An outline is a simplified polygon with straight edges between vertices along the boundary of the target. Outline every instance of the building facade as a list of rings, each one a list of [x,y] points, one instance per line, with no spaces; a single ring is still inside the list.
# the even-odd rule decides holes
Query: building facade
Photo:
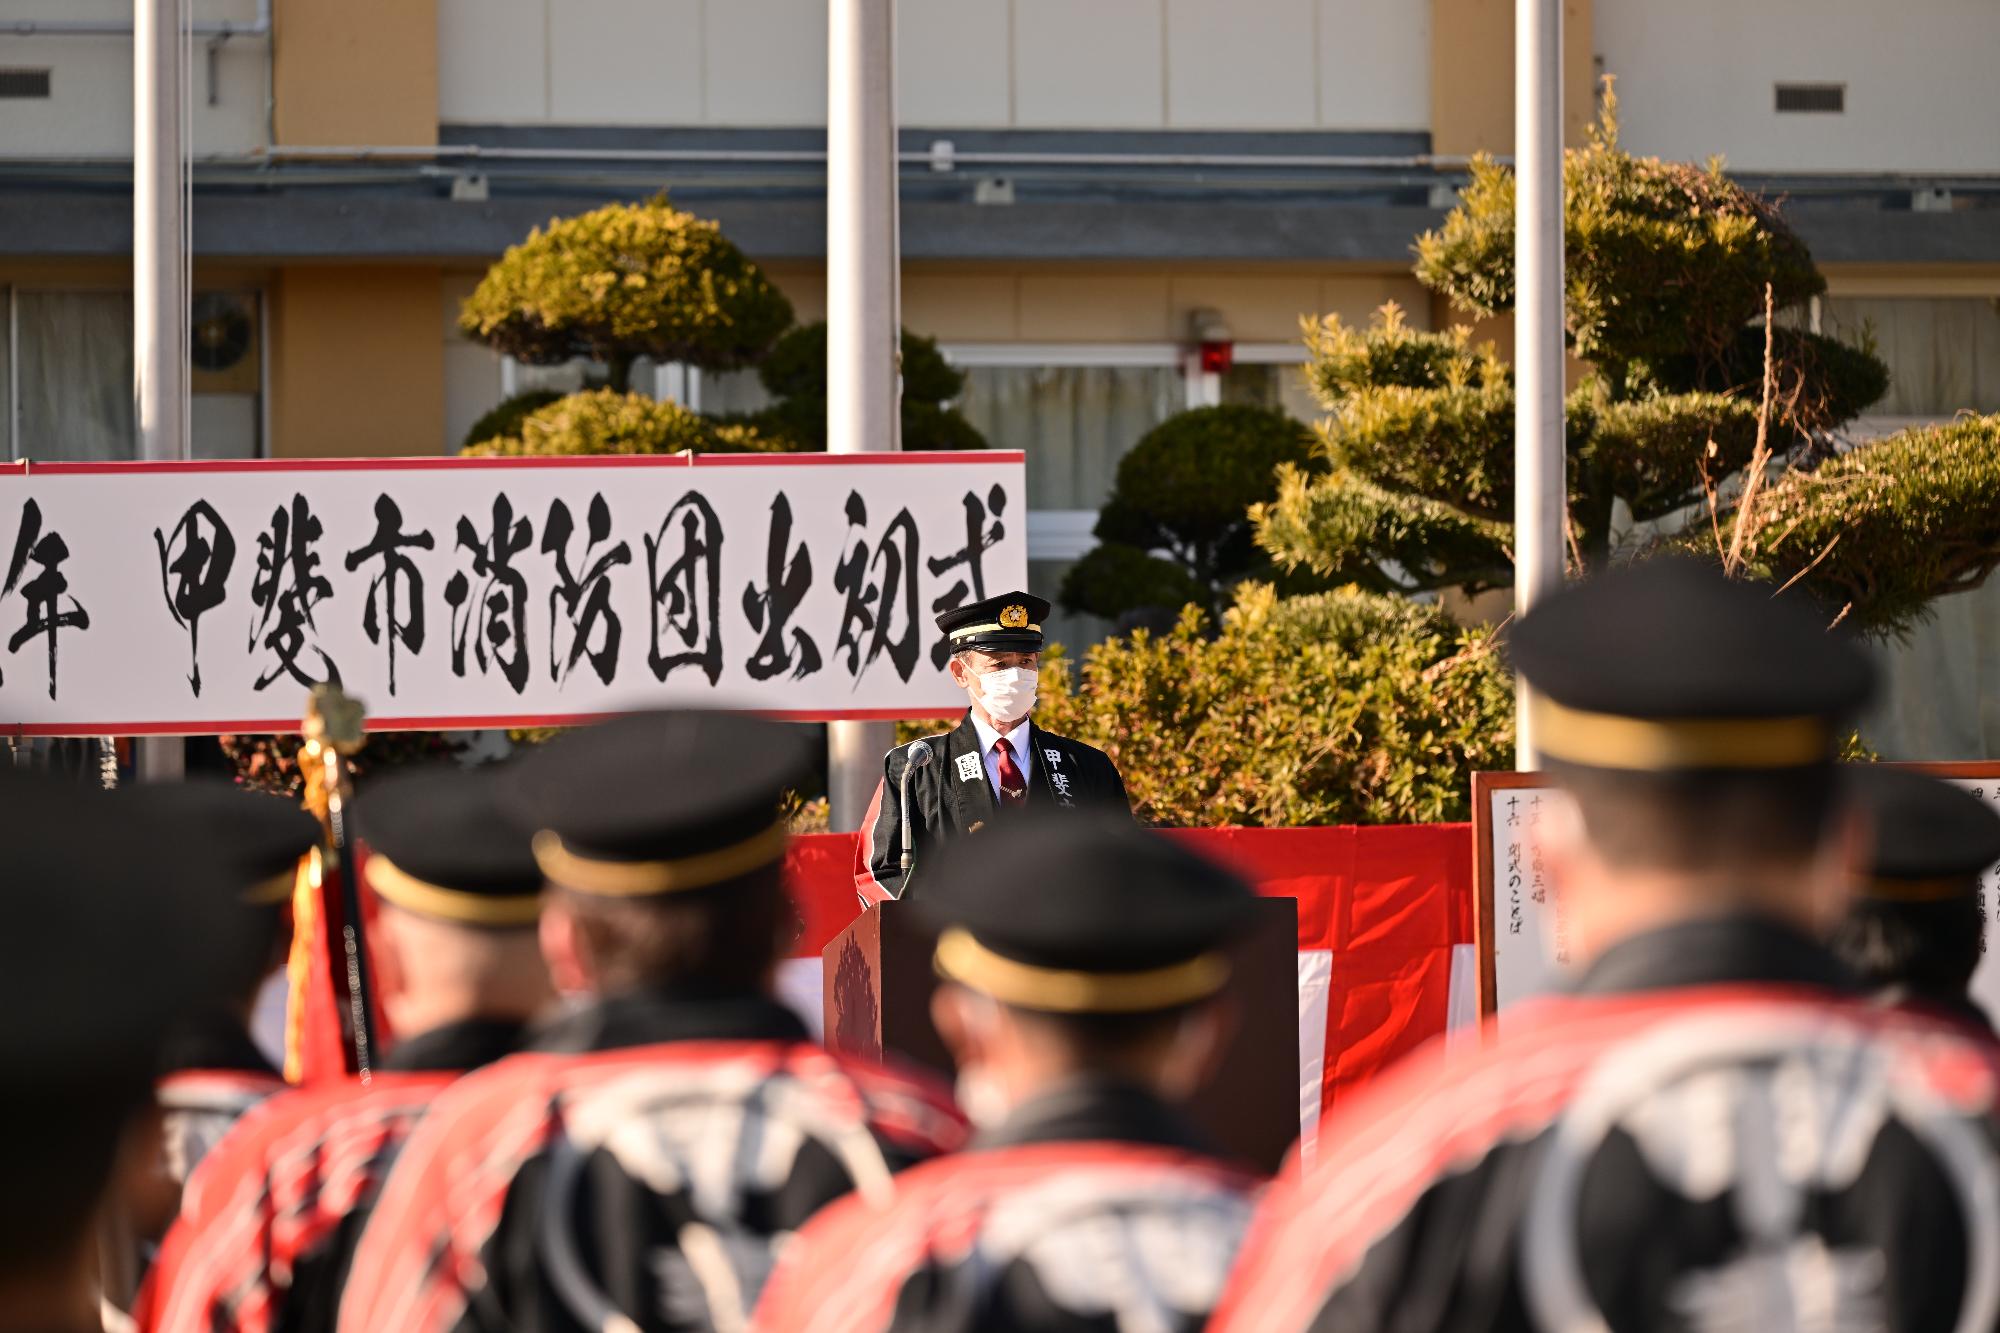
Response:
[[[1045,591],[1083,550],[1120,456],[1150,425],[1191,404],[1249,400],[1313,414],[1297,375],[1299,318],[1335,311],[1357,321],[1393,300],[1421,327],[1451,318],[1410,275],[1412,240],[1443,217],[1470,153],[1510,151],[1512,0],[902,0],[898,32],[905,324],[937,338],[969,375],[963,408],[993,443],[1029,451],[1033,579]],[[667,189],[679,205],[718,219],[811,320],[824,308],[825,0],[192,0],[197,451],[212,456],[449,453],[480,414],[523,386],[580,383],[589,367],[521,368],[456,335],[455,310],[492,257],[548,218]],[[2000,6],[1989,0],[1757,0],[1566,0],[1568,128],[1580,138],[1602,75],[1616,76],[1628,148],[1683,159],[1721,156],[1746,182],[1781,195],[1830,280],[1813,318],[1829,328],[1872,331],[1895,381],[1864,430],[2000,406],[2000,86],[1984,69],[2000,42]],[[118,457],[134,449],[130,391],[131,0],[0,0],[0,431],[13,458]],[[707,409],[757,405],[754,376],[708,377],[660,366],[654,388]],[[1204,328],[1234,342],[1233,369],[1204,375],[1192,352]]]

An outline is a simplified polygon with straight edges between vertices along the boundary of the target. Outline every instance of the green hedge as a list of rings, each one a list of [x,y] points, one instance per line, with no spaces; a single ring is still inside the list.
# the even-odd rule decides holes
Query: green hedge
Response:
[[[1466,818],[1471,771],[1512,766],[1512,681],[1482,634],[1462,632],[1432,607],[1351,590],[1280,600],[1267,585],[1245,585],[1212,639],[1197,611],[1189,609],[1173,632],[1159,637],[1140,632],[1093,647],[1074,683],[1061,668],[1047,669],[1037,723],[1104,748],[1119,763],[1140,816],[1154,823],[1184,826],[1418,822]]]
[[[503,401],[480,417],[467,432],[460,445],[461,452],[491,440],[518,435],[525,418],[564,397],[564,393],[554,390],[538,389],[519,393]]]
[[[612,363],[614,387],[624,388],[624,370],[637,357],[683,362],[710,369],[731,369],[755,362],[793,321],[789,300],[710,222],[675,209],[661,196],[645,203],[612,205],[566,219],[555,219],[497,260],[462,309],[459,326],[466,335],[530,364],[557,364],[581,356]]]
[[[1178,608],[1191,600],[1211,612],[1237,580],[1269,569],[1269,562],[1256,546],[1249,511],[1275,495],[1277,468],[1313,466],[1315,455],[1312,430],[1281,412],[1245,405],[1225,405],[1180,412],[1152,429],[1120,460],[1112,492],[1093,530],[1101,544],[1069,572],[1059,596],[1065,607],[1112,619],[1140,607]]]
[[[1586,359],[1610,362],[1676,356],[1690,349],[1718,356],[1764,308],[1765,284],[1771,283],[1778,309],[1794,308],[1825,289],[1807,249],[1772,204],[1728,180],[1718,161],[1704,167],[1631,156],[1618,149],[1614,99],[1587,146],[1565,153],[1565,240],[1567,320],[1575,351]],[[1487,316],[1513,307],[1514,179],[1511,171],[1483,156],[1472,165],[1472,180],[1442,227],[1419,238],[1417,276],[1462,308]]]
[[[2000,414],[1907,430],[1846,452],[1814,471],[1789,474],[1756,509],[1751,553],[1758,570],[1782,584],[1798,578],[1800,587],[1856,628],[1877,633],[1904,633],[1921,619],[1931,598],[1979,585],[2000,561]]]
[[[474,456],[783,452],[784,443],[764,436],[742,423],[718,421],[695,413],[679,405],[640,394],[621,393],[608,388],[568,395],[522,418],[517,434],[489,440],[461,452]]]
[[[827,328],[823,321],[797,326],[779,339],[757,370],[761,383],[778,401],[766,409],[734,418],[765,436],[783,440],[792,452],[823,452],[827,447]],[[934,339],[901,330],[901,416],[902,448],[907,451],[943,451],[984,449],[987,441],[950,404],[963,390],[964,376],[945,359]]]

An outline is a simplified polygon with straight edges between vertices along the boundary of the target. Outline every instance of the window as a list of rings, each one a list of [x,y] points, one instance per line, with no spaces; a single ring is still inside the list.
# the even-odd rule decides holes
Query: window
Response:
[[[1221,377],[1188,372],[1186,348],[1167,343],[1111,345],[960,345],[944,347],[947,357],[967,374],[959,408],[994,448],[1022,450],[1027,456],[1030,591],[1056,603],[1062,579],[1077,560],[1097,544],[1092,533],[1098,510],[1109,496],[1119,462],[1150,429],[1176,413],[1207,402],[1244,402],[1306,414],[1316,412],[1296,370],[1304,348],[1289,344],[1237,345],[1235,367]],[[1096,618],[1069,615],[1058,609],[1052,616],[1048,636],[1076,652],[1104,637],[1112,626]]]
[[[2000,411],[2000,299],[1983,297],[1826,297],[1821,302],[1822,331],[1852,343],[1872,334],[1878,355],[1888,364],[1891,378],[1887,395],[1869,409],[1869,416],[1904,417],[1948,417],[1966,409],[1983,413]]]
[[[1775,110],[1780,113],[1809,113],[1838,114],[1844,111],[1845,86],[1841,84],[1781,84],[1775,85]]]
[[[115,460],[136,457],[138,437],[134,400],[132,297],[128,291],[14,289],[0,293],[5,338],[0,338],[0,406],[10,458],[48,461]],[[253,457],[259,453],[262,434],[262,381],[261,312],[256,292],[198,292],[193,309],[190,367],[192,451],[197,458]]]

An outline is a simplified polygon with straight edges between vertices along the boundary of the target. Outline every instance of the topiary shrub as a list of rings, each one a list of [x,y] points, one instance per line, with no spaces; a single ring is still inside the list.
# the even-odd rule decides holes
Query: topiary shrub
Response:
[[[1484,632],[1461,631],[1433,607],[1350,589],[1280,600],[1265,584],[1245,584],[1212,638],[1198,609],[1189,607],[1172,633],[1156,636],[1141,632],[1092,647],[1075,682],[1045,665],[1037,723],[1102,747],[1118,762],[1140,817],[1157,824],[1282,826],[1352,822],[1417,822],[1467,818],[1470,773],[1512,764],[1513,686]]]
[[[777,401],[769,408],[739,418],[767,437],[784,440],[789,451],[822,453],[827,447],[827,327],[823,321],[797,326],[777,341],[758,368],[760,382]],[[906,452],[984,449],[987,442],[961,414],[948,405],[963,391],[964,376],[945,359],[934,340],[902,329],[901,335],[901,415],[902,447]]]
[[[521,418],[516,435],[488,440],[461,452],[474,456],[554,455],[781,452],[784,442],[765,438],[745,423],[721,421],[703,416],[674,403],[606,388],[566,396]]]
[[[756,362],[793,321],[790,302],[713,223],[675,209],[662,196],[643,203],[615,204],[539,228],[495,263],[462,308],[459,325],[464,334],[528,364],[558,364],[581,356],[607,362],[612,389],[628,389],[631,364],[640,357],[724,371]]]
[[[1888,372],[1872,351],[1785,327],[1802,303],[1825,288],[1808,251],[1773,205],[1730,181],[1717,165],[1698,167],[1630,156],[1618,147],[1615,98],[1607,96],[1604,116],[1586,146],[1565,154],[1566,319],[1570,345],[1591,371],[1566,402],[1569,551],[1583,569],[1603,568],[1646,523],[1678,524],[1712,497],[1725,508],[1740,491],[1762,437],[1772,466],[1814,463],[1837,448],[1835,430],[1882,394]],[[1466,331],[1416,332],[1391,305],[1363,330],[1331,317],[1307,325],[1308,376],[1329,415],[1320,428],[1325,476],[1287,480],[1259,514],[1259,533],[1283,566],[1409,592],[1511,584],[1515,398],[1511,373],[1489,346],[1473,346]],[[1443,226],[1419,240],[1417,277],[1463,310],[1493,316],[1513,306],[1513,180],[1509,170],[1483,158]],[[1760,433],[1768,300],[1774,373],[1768,427]]]
[[[1238,580],[1268,569],[1268,558],[1256,546],[1250,510],[1276,496],[1280,467],[1310,468],[1314,454],[1312,431],[1283,413],[1258,407],[1233,405],[1195,409],[1173,416],[1149,431],[1119,463],[1114,487],[1093,531],[1101,543],[1066,576],[1060,595],[1064,607],[1111,619],[1141,608],[1195,604],[1212,612]]]
[[[460,446],[461,452],[491,440],[518,435],[522,421],[529,415],[561,399],[564,395],[556,390],[538,389],[517,394],[503,401],[480,417],[467,432]]]
[[[1744,543],[1749,568],[1784,585],[1794,580],[1825,606],[1830,617],[1844,617],[1863,631],[1898,635],[1916,625],[1935,596],[1980,586],[2000,562],[2000,415],[1964,417],[1944,425],[1914,428],[1852,449],[1810,471],[1795,471],[1780,480],[1754,504]]]

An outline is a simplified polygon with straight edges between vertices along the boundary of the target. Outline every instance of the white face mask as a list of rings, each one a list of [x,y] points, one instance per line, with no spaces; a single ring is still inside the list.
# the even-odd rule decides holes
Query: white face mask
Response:
[[[955,1098],[960,1109],[975,1128],[986,1129],[1000,1124],[1012,1109],[1009,1099],[999,1083],[983,1073],[971,1070],[960,1070],[956,1077]]]
[[[990,718],[997,723],[1011,723],[1026,717],[1032,709],[1036,700],[1038,671],[1032,669],[1008,668],[988,672],[977,677],[980,703]]]

